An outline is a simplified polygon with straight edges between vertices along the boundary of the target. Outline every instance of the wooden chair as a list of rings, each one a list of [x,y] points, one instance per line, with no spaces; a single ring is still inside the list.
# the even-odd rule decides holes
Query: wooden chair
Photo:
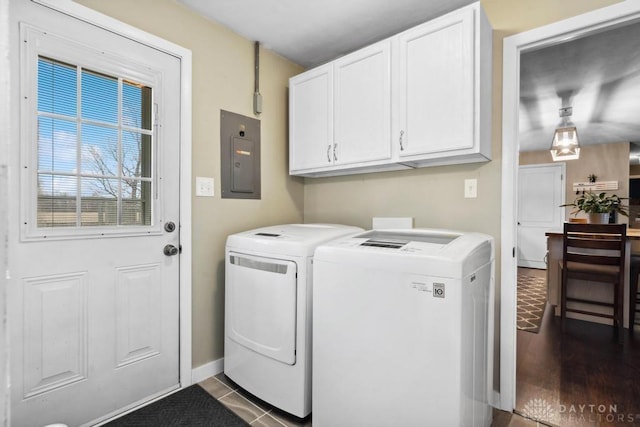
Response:
[[[638,304],[640,304],[640,296],[638,293],[638,286],[640,271],[640,255],[631,255],[629,299],[629,307],[628,311],[629,315],[629,330],[632,334],[634,332],[634,328]]]
[[[623,296],[626,236],[626,224],[594,224],[564,223],[562,271],[561,314],[563,329],[566,322],[566,313],[571,312],[613,319],[613,326],[617,329],[619,341],[622,342],[623,314]],[[613,302],[608,302],[582,298],[578,289],[573,288],[573,297],[568,296],[568,286],[570,279],[576,279],[607,284],[612,286]],[[610,307],[613,313],[603,313],[599,311],[589,311],[582,308],[570,307],[567,303],[578,303],[596,306]],[[572,284],[579,286],[578,282]]]

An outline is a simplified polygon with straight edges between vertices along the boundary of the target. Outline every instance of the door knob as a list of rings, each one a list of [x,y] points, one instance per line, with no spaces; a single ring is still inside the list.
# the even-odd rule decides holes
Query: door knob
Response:
[[[179,251],[178,248],[173,245],[169,244],[168,244],[164,247],[163,251],[166,256],[172,256],[177,255]]]

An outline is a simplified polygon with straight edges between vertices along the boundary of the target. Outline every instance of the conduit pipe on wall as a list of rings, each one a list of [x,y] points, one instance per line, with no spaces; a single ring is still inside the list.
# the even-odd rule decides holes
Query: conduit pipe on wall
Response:
[[[259,115],[262,111],[262,97],[259,91],[259,78],[260,66],[259,62],[260,56],[260,44],[257,40],[254,45],[254,62],[255,66],[254,71],[254,93],[253,97],[254,113],[255,115]]]

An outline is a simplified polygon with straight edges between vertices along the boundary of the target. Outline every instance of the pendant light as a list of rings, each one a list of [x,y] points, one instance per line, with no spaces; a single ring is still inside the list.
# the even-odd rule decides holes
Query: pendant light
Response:
[[[572,107],[564,107],[559,109],[559,114],[563,119],[562,126],[555,130],[550,150],[553,161],[562,161],[579,159],[580,149],[576,127],[571,125],[568,118],[572,115]]]

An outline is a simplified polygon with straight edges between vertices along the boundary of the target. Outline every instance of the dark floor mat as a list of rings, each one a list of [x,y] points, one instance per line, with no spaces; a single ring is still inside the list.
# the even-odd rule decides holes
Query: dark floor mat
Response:
[[[248,424],[224,406],[198,385],[194,385],[128,414],[105,425],[109,427],[176,427],[180,426],[189,427],[246,427]]]

